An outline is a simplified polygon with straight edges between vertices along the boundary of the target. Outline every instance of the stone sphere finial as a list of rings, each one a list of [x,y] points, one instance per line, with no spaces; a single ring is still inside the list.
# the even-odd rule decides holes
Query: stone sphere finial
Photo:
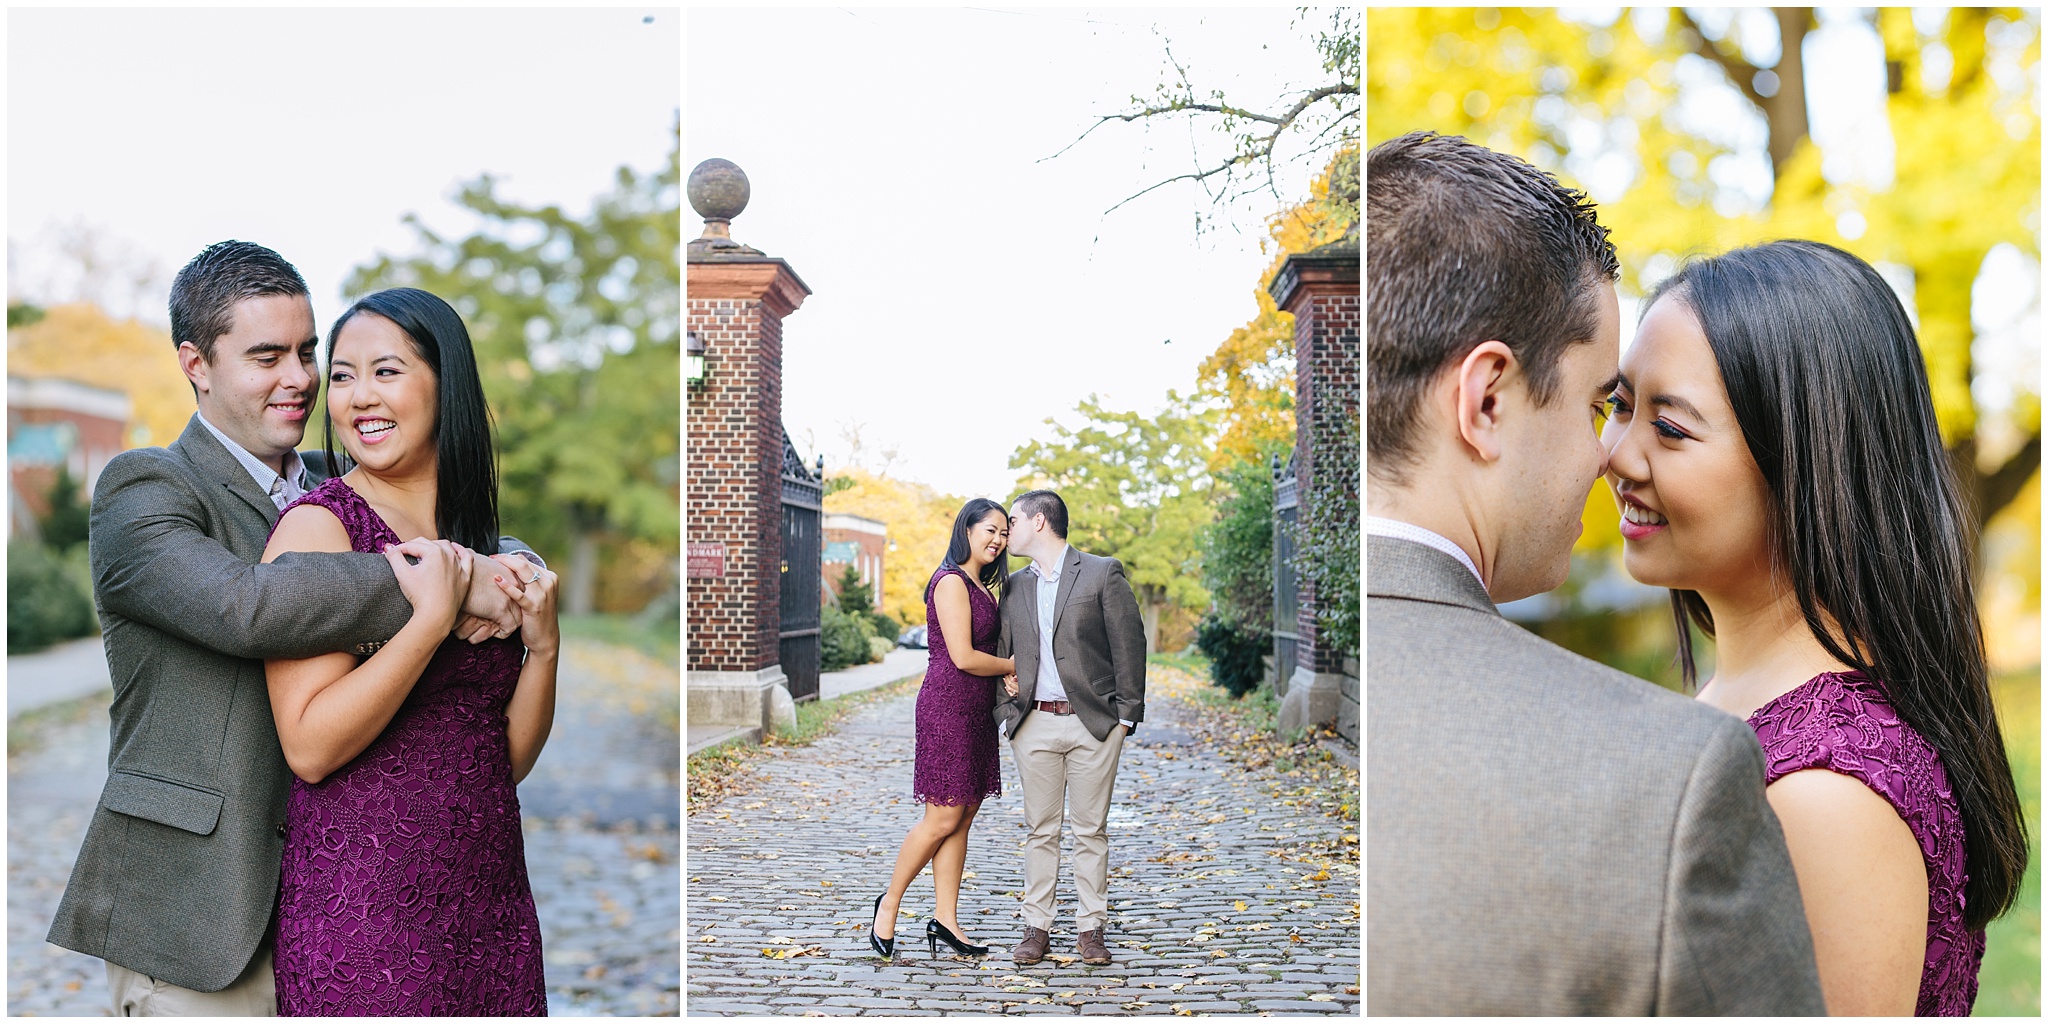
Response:
[[[687,181],[687,194],[692,208],[705,219],[704,238],[730,238],[730,221],[745,209],[750,197],[750,184],[743,170],[731,161],[713,157],[698,164],[691,172]]]

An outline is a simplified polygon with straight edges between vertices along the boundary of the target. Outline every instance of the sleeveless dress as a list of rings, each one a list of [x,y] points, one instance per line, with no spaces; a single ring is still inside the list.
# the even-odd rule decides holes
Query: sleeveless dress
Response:
[[[520,672],[523,648],[516,637],[473,645],[452,636],[434,653],[422,676],[384,731],[363,753],[316,785],[292,779],[280,884],[274,971],[280,1016],[447,1015],[546,1015],[541,936],[524,858],[519,803],[512,778],[504,713]],[[375,553],[400,540],[371,506],[339,478],[330,479],[295,503],[321,505],[339,517],[357,551]]]
[[[1819,768],[1856,778],[1893,805],[1920,846],[1928,875],[1929,903],[1926,952],[1915,1014],[1919,1016],[1964,1016],[1970,1013],[1978,987],[1978,975],[1985,946],[1985,932],[1968,930],[1964,924],[1965,830],[1937,750],[1896,714],[1880,685],[1858,672],[1821,674],[1765,705],[1749,718],[1767,759],[1767,784],[1795,771]]]
[[[977,803],[1002,793],[997,730],[992,713],[1001,679],[970,675],[958,669],[950,659],[933,596],[938,582],[948,574],[960,575],[970,594],[972,648],[993,656],[1001,630],[995,598],[957,566],[941,566],[926,588],[929,665],[916,702],[913,799],[923,803],[954,806]]]

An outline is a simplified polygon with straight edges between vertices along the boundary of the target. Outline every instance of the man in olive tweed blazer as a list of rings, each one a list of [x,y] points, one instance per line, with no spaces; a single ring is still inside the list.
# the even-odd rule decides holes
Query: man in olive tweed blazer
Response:
[[[1023,936],[1011,949],[1017,964],[1034,964],[1047,955],[1054,918],[1063,819],[1071,824],[1074,837],[1072,874],[1076,895],[1075,946],[1085,964],[1112,963],[1104,935],[1108,918],[1108,816],[1123,741],[1145,717],[1146,645],[1142,616],[1120,561],[1082,552],[1067,543],[1067,507],[1055,492],[1037,489],[1018,497],[1011,507],[1010,552],[1034,561],[1009,577],[1001,599],[998,656],[1015,656],[1017,693],[998,696],[993,713],[1017,763],[1028,830],[1024,851]]]
[[[1455,138],[1416,133],[1375,146],[1367,156],[1368,394],[1366,670],[1368,741],[1367,1012],[1378,1015],[1693,1015],[1825,1013],[1804,912],[1780,828],[1765,799],[1763,755],[1748,725],[1723,712],[1566,651],[1505,620],[1494,605],[1552,590],[1564,581],[1588,493],[1604,469],[1595,409],[1614,384],[1619,332],[1614,253],[1585,198],[1523,162]]]
[[[315,470],[291,454],[316,391],[311,309],[298,273],[266,248],[231,241],[208,248],[173,284],[173,328],[198,398],[199,413],[171,446],[122,452],[100,472],[91,507],[89,556],[113,688],[109,774],[48,937],[52,943],[107,960],[117,1015],[274,1014],[267,941],[276,902],[289,779],[271,713],[263,658],[300,658],[347,649],[367,654],[407,623],[412,609],[386,555],[354,553],[294,553],[257,564],[287,497],[319,481]],[[464,636],[517,627],[517,614],[473,584]],[[207,346],[192,343],[194,305],[214,314],[197,316]],[[267,494],[251,465],[276,478]]]

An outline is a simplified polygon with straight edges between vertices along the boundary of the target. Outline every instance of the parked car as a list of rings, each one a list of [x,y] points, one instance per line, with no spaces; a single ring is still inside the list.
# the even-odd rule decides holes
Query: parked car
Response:
[[[928,626],[919,625],[910,627],[904,630],[897,640],[897,646],[906,648],[921,649],[928,649],[927,634]]]

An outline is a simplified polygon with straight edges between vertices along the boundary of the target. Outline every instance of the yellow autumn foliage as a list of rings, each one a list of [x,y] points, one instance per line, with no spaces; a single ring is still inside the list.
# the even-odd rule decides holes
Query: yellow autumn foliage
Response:
[[[858,468],[849,468],[836,475],[851,481],[851,485],[826,495],[823,502],[824,512],[857,515],[887,523],[889,546],[885,556],[879,610],[915,624],[924,622],[924,588],[945,555],[950,540],[953,521],[966,499],[944,494],[923,483],[904,481]]]
[[[129,447],[164,446],[179,437],[196,408],[190,385],[180,369],[168,330],[134,320],[115,321],[92,304],[66,304],[50,307],[41,320],[8,331],[8,374],[28,378],[62,378],[127,394],[133,405],[133,421],[127,440]]]

